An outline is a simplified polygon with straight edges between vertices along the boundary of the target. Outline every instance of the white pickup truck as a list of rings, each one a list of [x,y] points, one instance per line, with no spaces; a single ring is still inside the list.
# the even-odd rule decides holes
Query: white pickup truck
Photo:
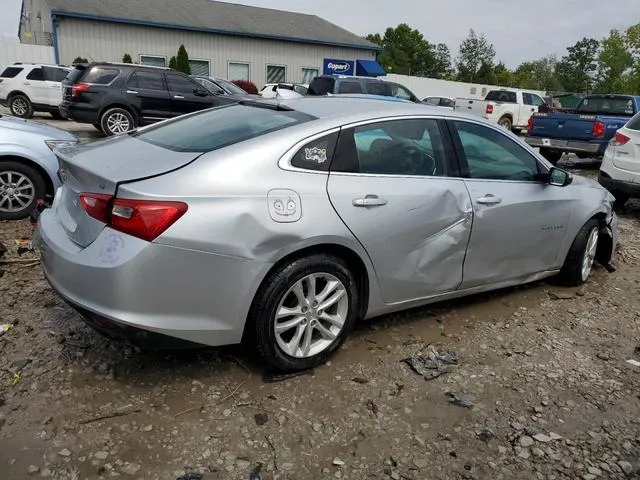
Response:
[[[544,100],[537,94],[523,91],[499,89],[489,91],[485,99],[481,100],[466,98],[456,98],[454,110],[462,112],[465,112],[480,116],[496,123],[508,130],[519,131],[526,128],[529,120],[532,114],[537,112],[540,106],[545,104]]]

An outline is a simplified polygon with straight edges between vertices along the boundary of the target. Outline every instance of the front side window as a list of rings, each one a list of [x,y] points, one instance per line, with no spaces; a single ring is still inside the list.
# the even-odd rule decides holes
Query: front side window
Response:
[[[44,73],[42,69],[43,68],[35,68],[27,75],[26,79],[28,80],[37,81],[44,81],[45,79]]]
[[[94,66],[86,73],[82,79],[83,82],[86,83],[98,85],[107,85],[111,83],[119,74],[119,70],[111,68],[103,68],[98,66]]]
[[[163,79],[162,73],[158,72],[142,71],[138,71],[133,73],[128,82],[127,87],[135,89],[166,90]]]
[[[372,95],[387,96],[392,96],[391,87],[389,83],[380,81],[371,81],[366,83],[366,87],[367,93]]]
[[[44,66],[43,69],[46,80],[56,82],[62,82],[66,77],[68,73],[66,70],[60,68]]]
[[[475,179],[507,180],[520,181],[537,181],[539,172],[537,161],[532,155],[507,136],[491,128],[477,124],[465,122],[455,121],[455,125],[469,169],[470,178]]]
[[[286,67],[282,66],[271,65],[267,65],[266,70],[266,77],[267,83],[281,83],[286,81]]]
[[[251,79],[249,78],[250,70],[249,64],[245,63],[233,62],[229,62],[228,67],[228,79],[231,81],[239,80],[243,80],[247,81]]]
[[[195,81],[204,87],[210,92],[215,95],[223,95],[224,93],[223,89],[219,86],[217,85],[213,82],[204,78],[195,78]]]
[[[396,84],[392,84],[391,86],[392,92],[392,96],[403,99],[407,100],[411,100],[414,98],[410,91],[401,85]]]
[[[338,137],[338,133],[334,133],[312,141],[307,144],[298,151],[291,160],[291,165],[298,168],[317,171],[328,171],[335,148]]]
[[[154,126],[133,134],[138,139],[170,150],[184,152],[208,152],[315,119],[315,117],[299,112],[241,105],[237,104],[208,110]]]
[[[453,108],[455,105],[455,101],[451,99],[447,98],[441,98],[440,101],[440,106],[444,107],[448,107]]]
[[[522,94],[523,100],[523,104],[526,105],[533,105],[533,102],[532,95],[528,93],[524,93]]]
[[[448,172],[446,156],[441,132],[436,119],[408,119],[382,122],[361,126],[341,135],[333,169],[337,171],[379,175],[430,176],[447,176]]]
[[[363,93],[361,84],[359,82],[351,81],[343,81],[339,83],[338,90],[338,94],[359,94]]]
[[[545,104],[545,101],[539,96],[531,93],[532,105],[537,106],[541,106]]]
[[[423,101],[428,105],[435,106],[439,106],[440,104],[440,98],[434,97],[430,97],[432,98],[427,98]]]
[[[171,92],[179,93],[192,94],[194,93],[194,89],[198,89],[197,85],[189,79],[180,75],[172,74],[168,74],[166,75],[168,85]]]

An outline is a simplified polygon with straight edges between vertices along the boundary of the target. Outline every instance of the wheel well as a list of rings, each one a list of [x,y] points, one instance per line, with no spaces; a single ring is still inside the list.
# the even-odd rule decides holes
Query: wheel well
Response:
[[[613,252],[613,239],[607,235],[600,235],[596,253],[596,258],[600,264],[604,265],[608,265],[610,263]],[[601,233],[607,227],[606,222],[606,213],[598,213],[591,218],[597,220],[600,226]]]
[[[511,121],[513,121],[513,117],[512,114],[508,113],[505,114],[500,117],[500,120],[504,118],[508,118]]]
[[[14,90],[8,94],[7,99],[9,99],[14,96],[19,95],[23,95],[29,99],[28,95],[23,92],[18,90]]]
[[[33,161],[29,159],[24,157],[14,156],[0,156],[0,161],[15,161],[23,163],[35,169],[42,177],[45,183],[46,187],[46,195],[53,197],[54,193],[53,183],[49,175],[45,169],[40,165]]]
[[[299,250],[288,255],[279,260],[268,272],[263,281],[267,279],[272,272],[283,265],[307,256],[320,253],[332,255],[344,260],[348,265],[355,277],[359,294],[361,299],[360,306],[360,311],[357,318],[362,319],[366,314],[368,306],[370,289],[368,273],[365,264],[357,253],[347,247],[335,244],[319,244]]]
[[[140,122],[138,116],[134,110],[130,107],[126,105],[120,104],[110,104],[102,109],[99,115],[99,121],[101,124],[102,120],[102,115],[103,117],[104,113],[111,109],[116,108],[120,108],[129,112],[132,116],[136,125]]]

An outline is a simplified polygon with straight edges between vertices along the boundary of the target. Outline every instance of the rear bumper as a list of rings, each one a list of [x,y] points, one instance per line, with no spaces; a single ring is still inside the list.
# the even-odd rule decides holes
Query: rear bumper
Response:
[[[86,104],[64,101],[59,105],[58,110],[64,118],[75,121],[79,123],[84,123],[95,124],[99,122],[99,112],[97,108],[89,104]]]
[[[98,318],[101,327],[111,324],[119,332],[143,331],[210,346],[233,344],[241,341],[248,309],[254,294],[255,282],[266,266],[259,262],[151,243],[105,228],[91,245],[81,248],[71,241],[57,218],[55,205],[40,215],[35,241],[41,253],[42,263],[47,280],[62,297],[83,313],[93,326]]]
[[[615,196],[616,193],[627,195],[633,198],[640,198],[640,183],[638,183],[611,178],[608,174],[601,171],[598,180],[600,184]]]
[[[525,139],[526,143],[533,147],[553,149],[568,152],[598,154],[602,154],[606,147],[607,143],[601,143],[577,141],[539,137],[526,136]]]

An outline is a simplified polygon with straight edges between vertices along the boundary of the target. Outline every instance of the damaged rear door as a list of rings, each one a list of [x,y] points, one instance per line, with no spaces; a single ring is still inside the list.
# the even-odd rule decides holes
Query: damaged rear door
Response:
[[[334,156],[328,181],[328,194],[337,213],[367,251],[375,268],[385,303],[392,303],[421,298],[455,290],[461,283],[464,257],[472,226],[472,204],[463,180],[459,176],[458,167],[442,132],[446,125],[436,118],[407,118],[373,122],[342,130]]]

